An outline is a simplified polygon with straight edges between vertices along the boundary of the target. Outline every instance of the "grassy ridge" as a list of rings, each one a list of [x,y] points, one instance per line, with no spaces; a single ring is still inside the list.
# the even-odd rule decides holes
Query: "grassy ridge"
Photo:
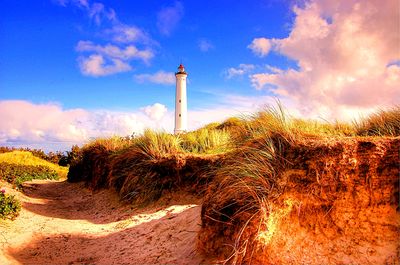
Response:
[[[0,154],[0,180],[13,184],[14,187],[21,188],[23,182],[35,179],[58,179],[60,176],[64,178],[66,177],[68,169],[67,167],[62,167],[35,156],[30,151],[11,151]],[[5,190],[0,190],[0,219],[15,219],[19,214],[21,207],[20,202],[12,195],[6,194]]]
[[[56,172],[61,178],[65,178],[66,177],[68,172],[68,168],[60,166],[42,159],[35,156],[30,152],[26,151],[15,151],[11,152],[5,153],[0,154],[0,163],[4,163],[21,165],[30,166],[39,166],[46,167]]]
[[[32,165],[15,164],[0,162],[0,179],[8,182],[14,185],[18,188],[22,188],[22,183],[26,181],[30,181],[34,179],[59,179],[57,172],[45,166],[39,165],[34,166]]]
[[[26,181],[29,181],[35,179],[53,179],[66,178],[68,171],[68,167],[62,167],[42,159],[35,156],[29,151],[13,151],[9,152],[0,154],[0,179],[8,182],[14,185],[18,188],[21,188],[21,184]]]
[[[143,135],[132,139],[126,138],[112,138],[93,141],[82,148],[76,159],[72,161],[68,175],[68,180],[72,182],[79,181],[84,181],[92,188],[113,187],[120,193],[121,198],[140,203],[146,203],[159,198],[164,190],[169,190],[179,186],[188,181],[194,187],[199,183],[206,181],[207,177],[206,172],[217,165],[216,158],[220,152],[226,151],[230,143],[225,135],[224,131],[208,134],[201,130],[186,135],[176,136],[162,132],[157,133],[147,129]],[[205,152],[201,156],[197,153],[201,151]],[[195,180],[189,178],[196,175]]]
[[[283,106],[279,105],[275,108],[268,108],[251,116],[239,118],[231,118],[220,124],[213,123],[195,131],[175,136],[164,132],[155,132],[147,129],[143,135],[132,138],[113,137],[96,139],[83,147],[72,162],[68,177],[69,181],[86,181],[91,188],[114,187],[120,192],[121,197],[131,199],[138,198],[147,201],[158,197],[153,194],[159,194],[164,189],[170,188],[170,182],[158,181],[166,174],[178,174],[181,169],[180,163],[186,164],[186,157],[204,156],[210,154],[233,157],[231,161],[241,161],[241,164],[231,168],[227,166],[219,168],[223,175],[226,171],[235,172],[237,168],[239,177],[243,175],[240,170],[245,170],[246,174],[252,171],[259,173],[252,179],[262,178],[266,173],[252,166],[256,164],[251,157],[263,165],[268,164],[267,157],[271,156],[271,161],[275,161],[272,145],[270,141],[274,135],[288,143],[307,138],[317,138],[374,135],[378,136],[387,135],[391,136],[399,135],[400,127],[400,106],[386,112],[380,112],[358,123],[350,124],[336,122],[332,124],[308,120],[295,119],[286,114]],[[207,175],[215,174],[216,168],[206,167],[203,173]],[[266,146],[262,148],[261,157],[258,153],[260,149],[259,144],[261,140]],[[163,172],[162,166],[170,169]],[[140,188],[148,185],[148,190]],[[244,155],[248,160],[242,160]],[[246,149],[245,155],[242,149]]]

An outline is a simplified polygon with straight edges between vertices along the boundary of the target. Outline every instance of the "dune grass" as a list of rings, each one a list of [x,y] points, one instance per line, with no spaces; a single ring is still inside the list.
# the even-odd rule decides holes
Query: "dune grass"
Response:
[[[151,158],[159,158],[170,154],[174,154],[179,153],[184,151],[180,145],[180,138],[174,135],[164,132],[157,132],[150,130],[145,130],[144,134],[134,139],[132,146],[139,148],[141,153]]]
[[[70,169],[69,178],[72,181],[86,180],[94,188],[98,187],[115,186],[123,198],[132,198],[141,193],[151,193],[162,186],[162,174],[179,174],[172,171],[162,173],[162,167],[166,160],[169,166],[174,163],[186,163],[179,160],[183,157],[221,154],[227,157],[233,157],[231,165],[228,158],[217,173],[213,172],[209,174],[219,175],[230,172],[236,176],[234,179],[240,179],[244,176],[251,181],[268,181],[264,184],[258,183],[257,188],[263,187],[269,191],[268,184],[272,179],[264,179],[272,174],[266,171],[272,161],[277,161],[274,154],[276,148],[281,148],[283,143],[288,144],[308,138],[316,139],[321,138],[377,135],[375,134],[393,136],[399,134],[399,108],[388,111],[383,111],[361,121],[357,125],[339,122],[330,123],[312,120],[297,119],[289,115],[282,105],[278,103],[276,107],[268,107],[259,112],[252,115],[240,117],[232,117],[221,123],[212,123],[194,131],[178,135],[174,135],[164,132],[157,132],[150,130],[145,130],[143,134],[135,137],[115,137],[95,139],[81,148],[81,155],[77,156],[74,167]],[[152,194],[149,198],[157,198]],[[277,143],[274,139],[280,139]]]
[[[366,118],[354,122],[354,126],[357,133],[357,135],[364,136],[400,136],[400,105],[385,110],[381,110],[376,113],[372,114]]]
[[[190,153],[203,154],[209,154],[226,152],[230,150],[233,146],[234,142],[232,138],[230,133],[226,130],[213,129],[205,127],[192,132],[189,132],[180,136],[181,142],[181,146],[183,150]]]
[[[66,178],[68,172],[68,168],[60,166],[42,159],[35,156],[30,152],[26,151],[14,151],[12,152],[4,153],[0,154],[0,163],[4,163],[20,165],[31,166],[39,166],[49,168],[49,169],[54,171],[58,174],[60,178]]]
[[[129,137],[111,136],[112,137],[104,138],[96,138],[91,141],[82,147],[82,149],[88,148],[92,146],[103,146],[106,150],[111,151],[117,151],[127,147],[132,144],[133,140]]]

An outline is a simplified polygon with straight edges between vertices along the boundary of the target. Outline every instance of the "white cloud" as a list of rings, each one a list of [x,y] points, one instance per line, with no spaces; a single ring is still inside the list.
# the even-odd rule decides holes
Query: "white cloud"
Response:
[[[169,85],[175,84],[175,76],[173,72],[166,72],[161,70],[153,74],[139,74],[134,76],[135,80],[138,82],[142,83],[149,82],[158,84]]]
[[[70,149],[73,144],[82,144],[95,137],[106,137],[114,135],[126,136],[133,133],[138,134],[142,133],[145,128],[150,128],[165,129],[172,132],[173,122],[173,115],[167,112],[166,107],[159,103],[144,108],[144,110],[136,110],[124,112],[105,110],[95,110],[91,111],[82,109],[64,109],[59,105],[54,103],[36,104],[27,101],[19,100],[2,100],[0,103],[0,115],[2,118],[0,125],[0,145],[25,146],[36,148],[43,148],[50,150]]]
[[[131,45],[125,46],[125,48],[120,48],[116,45],[108,44],[104,46],[96,45],[90,41],[79,41],[77,45],[76,50],[82,52],[95,52],[101,54],[110,58],[125,60],[136,59],[140,59],[146,62],[150,60],[154,55],[152,51],[148,49],[146,50],[138,50],[135,46]]]
[[[258,56],[263,57],[265,57],[269,52],[272,46],[270,40],[265,38],[255,38],[249,46],[248,44],[248,48],[252,50],[252,52]]]
[[[97,54],[93,54],[88,57],[82,57],[78,58],[80,70],[81,70],[82,74],[90,76],[104,76],[122,72],[130,71],[132,69],[130,65],[123,61],[119,59],[112,59],[108,62],[106,62],[102,55]]]
[[[117,15],[114,9],[108,8],[103,4],[99,2],[92,2],[88,0],[58,0],[59,4],[65,6],[68,4],[74,5],[84,11],[89,17],[93,21],[98,25],[99,31],[98,35],[103,36],[109,43],[102,45],[96,44],[91,41],[79,41],[76,46],[76,51],[81,53],[78,58],[79,68],[82,74],[89,76],[101,76],[110,75],[131,70],[132,68],[130,64],[131,60],[137,59],[148,65],[154,56],[154,52],[152,48],[156,44],[145,31],[133,25],[127,25],[118,20]],[[102,23],[104,21],[109,23]]]
[[[200,39],[198,43],[198,48],[199,46],[200,51],[205,52],[210,51],[208,50],[214,49],[214,45],[208,40],[204,39]]]
[[[165,105],[159,103],[155,103],[155,104],[147,106],[141,109],[150,119],[155,121],[159,121],[164,117],[167,112],[167,109]]]
[[[249,73],[256,68],[255,67],[255,66],[251,64],[238,64],[240,65],[236,68],[232,67],[226,70],[225,73],[227,79],[230,79],[237,76],[242,76]]]
[[[120,23],[120,24],[113,26],[112,29],[106,31],[111,34],[113,39],[113,41],[120,43],[129,43],[138,42],[147,43],[151,43],[153,42],[147,33],[146,33],[141,29],[135,26],[131,25],[132,26],[125,25]]]
[[[78,128],[88,116],[87,112],[81,109],[63,111],[59,105],[50,103],[48,104],[33,104],[29,102],[20,100],[5,100],[0,102],[0,115],[2,118],[0,125],[0,143],[3,144],[9,142],[23,142],[28,141],[32,142],[59,141],[75,142],[87,138],[87,130]]]
[[[132,68],[129,62],[134,59],[138,59],[147,64],[154,56],[153,51],[149,49],[139,50],[133,45],[128,45],[123,48],[121,48],[115,45],[109,44],[103,46],[97,45],[90,41],[79,41],[76,47],[76,51],[83,53],[93,53],[88,56],[80,56],[78,59],[80,69],[82,74],[90,76],[104,76],[132,70]]]
[[[398,4],[397,0],[380,1],[376,0],[366,1],[349,0],[349,1],[318,0],[308,2],[303,8],[295,7],[294,11],[296,16],[294,24],[289,36],[282,39],[266,39],[274,51],[297,61],[298,69],[281,69],[252,75],[252,85],[258,89],[267,89],[278,95],[292,100],[305,115],[317,115],[321,113],[327,118],[342,118],[349,117],[355,113],[368,112],[379,107],[400,103],[400,65],[390,63],[400,60],[399,44],[400,40],[400,32],[397,24],[392,22],[400,19]]]
[[[157,26],[159,30],[162,35],[169,36],[177,26],[183,16],[184,12],[184,8],[182,4],[183,3],[176,1],[178,2],[175,2],[174,6],[164,8],[160,11],[158,12],[157,17]]]

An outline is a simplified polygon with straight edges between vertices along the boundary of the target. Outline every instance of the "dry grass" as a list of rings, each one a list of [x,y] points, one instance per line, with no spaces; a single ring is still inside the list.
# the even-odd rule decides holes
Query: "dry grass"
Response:
[[[372,114],[368,117],[359,121],[354,122],[354,126],[356,131],[358,135],[363,136],[400,136],[400,105],[392,108],[380,111],[376,113]]]
[[[180,145],[180,138],[174,135],[164,132],[155,132],[151,130],[145,130],[143,135],[133,139],[133,143],[130,147],[132,148],[135,147],[139,149],[139,153],[154,159],[162,157],[167,155],[179,153],[183,151]]]
[[[103,146],[106,150],[111,151],[117,151],[125,148],[131,145],[133,141],[132,138],[128,137],[112,136],[113,137],[105,138],[97,138],[89,142],[89,143],[82,147],[82,149],[86,149],[95,146]]]
[[[319,122],[312,120],[293,119],[279,102],[276,107],[268,107],[256,114],[240,118],[232,117],[221,123],[213,123],[195,131],[177,136],[164,132],[155,132],[151,130],[146,130],[143,135],[132,138],[113,137],[96,139],[84,146],[72,165],[69,175],[71,181],[85,180],[94,188],[101,187],[116,186],[124,198],[131,198],[138,193],[134,185],[148,184],[148,190],[154,190],[153,186],[159,186],[159,182],[156,178],[160,174],[152,175],[155,168],[160,167],[160,163],[169,159],[178,160],[182,157],[194,154],[198,155],[217,154],[232,154],[227,156],[238,162],[233,169],[229,163],[221,169],[238,174],[244,175],[244,171],[248,176],[258,172],[258,177],[252,176],[251,180],[260,179],[261,173],[266,174],[265,168],[273,159],[267,160],[268,156],[276,152],[270,148],[279,148],[279,143],[272,144],[274,136],[287,143],[309,138],[313,139],[362,135],[398,135],[400,130],[399,114],[400,108],[396,107],[388,111],[382,111],[368,118],[361,121],[354,126],[336,121],[335,123]],[[210,171],[209,175],[216,175]],[[141,192],[147,192],[144,188]]]
[[[223,129],[223,130],[207,128],[207,127],[198,130],[181,135],[181,146],[186,152],[200,154],[207,154],[227,152],[233,147],[233,143],[232,138],[229,132]]]
[[[215,230],[220,230],[233,245],[222,246],[212,238],[208,238],[212,235],[206,233],[200,234],[200,240],[199,247],[206,250],[219,248],[221,255],[227,257],[226,263],[234,264],[240,264],[244,262],[244,258],[248,259],[249,253],[247,253],[250,245],[254,245],[254,235],[249,230],[249,224],[254,227],[254,222],[259,222],[260,228],[265,219],[265,205],[279,198],[283,191],[282,186],[278,182],[278,169],[284,166],[285,162],[280,155],[285,146],[289,145],[288,137],[283,135],[273,134],[268,138],[262,137],[252,140],[251,144],[241,148],[229,156],[224,166],[216,170],[214,179],[204,200],[203,207],[206,218],[202,220],[205,225],[211,221],[216,226]]]

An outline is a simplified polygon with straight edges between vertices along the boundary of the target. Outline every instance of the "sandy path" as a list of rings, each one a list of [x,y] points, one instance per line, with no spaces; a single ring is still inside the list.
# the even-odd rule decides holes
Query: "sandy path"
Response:
[[[88,190],[80,183],[70,183],[59,181],[36,181],[25,184],[24,194],[17,193],[23,204],[23,208],[19,217],[14,221],[0,221],[0,264],[172,264],[192,264],[209,263],[195,251],[196,235],[200,225],[200,208],[198,199],[186,194],[177,194],[166,196],[155,204],[143,209],[135,209],[130,205],[120,203],[116,194],[108,189],[94,193]]]

